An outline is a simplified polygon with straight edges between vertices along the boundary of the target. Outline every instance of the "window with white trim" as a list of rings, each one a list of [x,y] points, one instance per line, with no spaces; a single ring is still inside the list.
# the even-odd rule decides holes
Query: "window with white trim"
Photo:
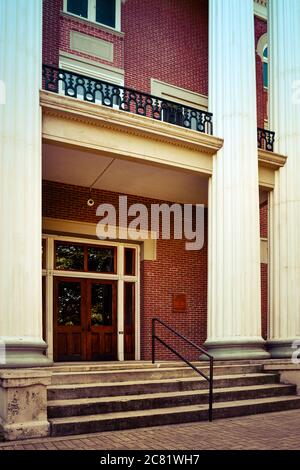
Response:
[[[113,29],[120,30],[121,14],[121,0],[64,0],[64,11],[68,13],[108,27]]]
[[[268,89],[269,82],[268,69],[268,38],[267,33],[264,33],[259,39],[257,45],[257,53],[260,57],[262,61],[263,71],[263,84],[265,89]]]
[[[268,46],[266,45],[263,51],[263,59],[262,57],[263,65],[263,80],[264,88],[268,88],[269,79],[268,76]]]

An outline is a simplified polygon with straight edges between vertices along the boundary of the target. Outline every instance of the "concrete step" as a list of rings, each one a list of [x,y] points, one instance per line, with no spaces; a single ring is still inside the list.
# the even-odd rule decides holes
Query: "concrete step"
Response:
[[[124,361],[114,362],[110,361],[104,362],[66,362],[56,363],[50,368],[54,373],[63,372],[79,372],[102,371],[112,371],[121,370],[144,369],[189,367],[188,365],[181,361],[159,361],[154,364],[150,361],[144,361]],[[238,361],[217,361],[213,362],[216,367],[222,365],[230,366],[231,365],[262,365],[267,364],[272,361],[260,360],[240,360]],[[198,367],[207,367],[208,363],[207,361],[196,361],[192,363]]]
[[[164,408],[195,405],[208,403],[209,395],[208,390],[186,391],[143,394],[125,396],[94,398],[89,398],[70,400],[54,400],[49,402],[48,409],[48,418],[68,417],[72,416],[93,415],[98,414],[139,410],[144,410],[154,408]],[[246,399],[252,399],[293,395],[296,391],[296,387],[292,385],[272,384],[266,385],[259,385],[225,388],[216,389],[214,393],[214,402],[238,401]]]
[[[50,419],[52,437],[53,436],[83,434],[96,432],[162,425],[207,420],[207,405],[193,405],[186,406],[122,412],[97,415],[80,416],[57,418]],[[214,403],[214,419],[223,418],[278,411],[300,408],[300,397],[273,397],[227,402]]]
[[[203,378],[199,377],[195,374],[193,377],[169,378],[145,380],[132,380],[133,377],[128,381],[105,383],[98,382],[93,383],[54,385],[48,387],[48,400],[62,400],[88,398],[122,396],[137,394],[159,393],[168,392],[200,390],[207,389],[208,385],[207,381]],[[270,384],[279,383],[279,377],[277,373],[256,373],[240,374],[236,373],[231,375],[217,375],[214,379],[214,389],[220,388]]]
[[[174,378],[197,377],[197,373],[191,368],[184,366],[178,367],[168,367],[140,369],[110,370],[74,372],[73,370],[69,372],[54,372],[52,376],[52,385],[73,384],[80,384],[112,382],[123,382],[135,380],[139,381],[148,380],[161,380]],[[233,364],[231,365],[219,365],[214,367],[214,376],[261,372],[264,367],[260,364]],[[209,376],[209,367],[206,365],[200,369]]]

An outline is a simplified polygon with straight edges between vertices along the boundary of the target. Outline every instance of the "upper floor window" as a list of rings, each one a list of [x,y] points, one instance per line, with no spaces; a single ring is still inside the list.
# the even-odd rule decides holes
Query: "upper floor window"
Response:
[[[120,30],[120,22],[121,4],[121,0],[64,0],[64,10],[69,13],[109,27],[115,29]]]
[[[268,74],[268,49],[267,45],[266,45],[263,52],[263,83],[265,88],[268,88],[269,79]]]
[[[262,35],[258,41],[257,46],[257,53],[260,57],[262,61],[263,71],[263,84],[265,89],[267,89],[269,84],[268,67],[268,52],[267,33],[266,33]]]

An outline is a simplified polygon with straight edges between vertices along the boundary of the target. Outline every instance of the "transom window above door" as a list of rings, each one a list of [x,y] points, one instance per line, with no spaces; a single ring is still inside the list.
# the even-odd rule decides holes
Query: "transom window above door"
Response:
[[[55,270],[87,272],[115,274],[117,271],[117,251],[116,247],[92,245],[75,243],[62,242],[56,241],[55,244]]]
[[[120,30],[120,22],[121,4],[121,0],[64,0],[64,9],[66,12],[99,24],[118,30]]]

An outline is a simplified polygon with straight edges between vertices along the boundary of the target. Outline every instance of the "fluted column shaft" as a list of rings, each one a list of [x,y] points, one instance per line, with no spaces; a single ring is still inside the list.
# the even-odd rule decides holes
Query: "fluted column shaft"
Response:
[[[259,207],[257,131],[253,0],[209,0],[209,109],[213,114],[215,135],[224,139],[224,146],[214,158],[213,169],[209,192],[209,283],[208,306],[208,338],[205,346],[218,358],[229,359],[233,358],[268,357],[261,336]]]
[[[39,100],[39,92],[41,81],[42,0],[0,0],[0,79],[6,90],[6,102],[0,106],[0,156],[1,160],[0,177],[0,224],[1,229],[0,262],[0,340],[6,344],[6,363],[1,367],[12,367],[38,365],[47,362],[43,352],[46,346],[42,339],[41,263],[41,118]]]
[[[277,172],[274,191],[270,198],[270,220],[271,224],[270,239],[270,336],[269,347],[273,357],[289,357],[292,352],[291,345],[294,339],[300,338],[300,51],[300,0],[269,0],[269,37],[268,41],[269,49],[269,116],[270,128],[276,132],[276,151],[288,157],[285,166]]]

